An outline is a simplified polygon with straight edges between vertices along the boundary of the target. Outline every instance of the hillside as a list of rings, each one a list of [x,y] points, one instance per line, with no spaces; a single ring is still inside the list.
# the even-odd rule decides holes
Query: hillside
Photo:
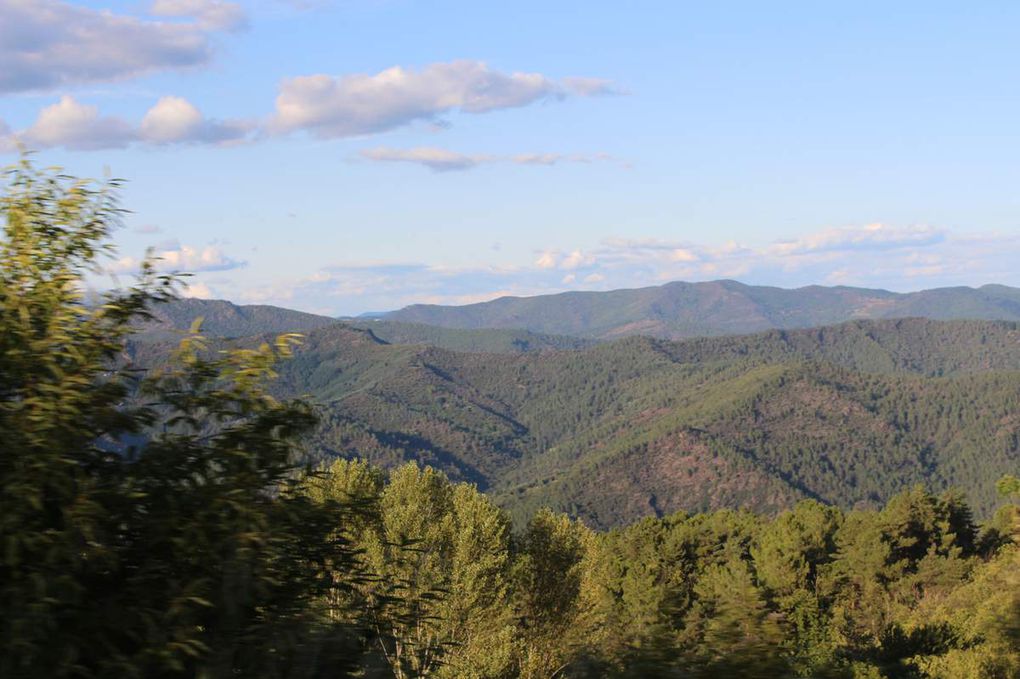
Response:
[[[238,305],[222,300],[179,299],[169,303],[157,305],[152,311],[154,318],[140,327],[136,338],[151,342],[172,341],[188,331],[195,320],[202,317],[201,331],[205,336],[221,338],[238,338],[264,334],[303,333],[311,330],[339,324],[369,332],[383,342],[397,344],[424,344],[463,352],[508,353],[584,348],[594,341],[575,337],[549,335],[514,329],[458,329],[373,319],[338,319],[267,305]]]
[[[413,305],[386,315],[385,319],[455,328],[519,328],[535,332],[602,339],[634,335],[645,335],[669,339],[749,333],[770,329],[791,329],[824,326],[856,319],[884,319],[922,317],[937,320],[1020,320],[1020,290],[993,284],[977,288],[943,288],[903,294],[871,289],[813,286],[798,289],[752,286],[726,280],[702,283],[675,282],[656,287],[598,292],[573,292],[524,298],[504,297],[488,302],[462,306]]]
[[[350,327],[367,330],[385,342],[395,344],[425,344],[457,351],[475,353],[510,353],[584,348],[593,345],[594,341],[576,337],[538,333],[517,329],[460,329],[384,320],[356,321],[345,321]]]
[[[151,311],[154,318],[140,328],[140,334],[150,340],[174,338],[187,331],[197,318],[202,318],[202,333],[217,337],[244,337],[264,333],[302,332],[335,324],[336,320],[332,318],[268,305],[238,305],[222,300],[206,300],[189,298],[155,306]]]
[[[318,404],[323,421],[308,450],[316,458],[359,456],[388,467],[412,459],[443,469],[453,478],[472,481],[521,519],[540,505],[563,509],[601,527],[620,525],[646,515],[741,506],[770,513],[807,497],[846,507],[879,505],[893,494],[918,482],[934,489],[961,488],[983,515],[995,506],[994,480],[1020,466],[1020,325],[1009,322],[908,320],[860,321],[825,328],[675,342],[633,337],[580,350],[495,354],[457,352],[418,344],[389,344],[370,331],[337,324],[310,331],[293,359],[281,365],[277,396],[305,396]],[[135,357],[142,363],[156,362],[167,346],[140,342]]]

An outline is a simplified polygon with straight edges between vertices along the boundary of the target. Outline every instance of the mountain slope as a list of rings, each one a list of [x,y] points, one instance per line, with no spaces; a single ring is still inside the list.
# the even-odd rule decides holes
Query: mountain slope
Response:
[[[645,515],[736,506],[772,512],[807,496],[845,507],[878,505],[899,490],[918,482],[936,490],[959,486],[982,515],[994,509],[994,480],[1020,468],[1020,325],[1009,321],[858,321],[820,329],[772,331],[749,336],[667,341],[635,336],[578,350],[472,354],[418,344],[388,344],[369,330],[337,324],[308,331],[293,359],[282,363],[273,390],[280,397],[304,396],[317,404],[323,423],[307,445],[312,458],[362,457],[387,466],[411,459],[443,469],[453,478],[477,483],[522,521],[538,506],[550,506],[580,516],[600,528],[620,525]],[[170,344],[142,339],[134,344],[135,360],[150,365],[159,361]],[[237,341],[260,342],[269,334]]]
[[[152,308],[154,318],[140,327],[138,337],[151,341],[172,340],[186,333],[196,319],[202,318],[201,332],[208,337],[245,337],[263,334],[302,333],[316,329],[339,324],[368,331],[383,342],[397,344],[424,344],[468,352],[524,352],[583,348],[592,345],[592,341],[574,337],[549,335],[514,329],[457,329],[373,319],[337,319],[268,305],[238,305],[222,300],[181,299]]]
[[[592,345],[593,341],[571,336],[551,335],[516,329],[460,329],[384,320],[358,321],[343,321],[352,327],[369,330],[383,341],[395,344],[425,344],[462,352],[479,353],[510,353],[584,348]]]
[[[338,323],[333,318],[267,305],[238,305],[222,300],[180,299],[169,303],[156,305],[151,311],[154,318],[140,328],[140,334],[149,339],[171,339],[187,332],[196,319],[202,318],[201,333],[215,337],[243,337],[266,333],[302,332]]]
[[[495,355],[465,354],[435,348],[374,344],[369,355],[339,329],[314,330],[294,363],[281,369],[287,393],[308,393],[321,404],[325,422],[314,444],[321,454],[365,457],[386,464],[416,458],[480,485],[521,519],[538,506],[550,506],[582,516],[599,527],[617,525],[648,514],[739,505],[772,512],[806,496],[847,507],[878,504],[914,482],[938,489],[960,486],[983,513],[995,505],[994,480],[1020,465],[1020,335],[1014,323],[909,321],[853,322],[822,330],[771,332],[755,336],[671,342],[633,338],[577,351]]]
[[[387,320],[427,324],[455,328],[516,328],[544,333],[603,339],[639,334],[671,339],[756,332],[773,328],[786,329],[824,326],[855,319],[878,319],[922,317],[938,320],[968,319],[1020,321],[1020,290],[993,284],[979,288],[947,288],[902,294],[861,288],[811,286],[792,290],[763,286],[749,286],[731,280],[700,283],[675,282],[656,287],[602,292],[573,292],[524,298],[506,297],[483,303],[454,307],[430,305],[413,305],[386,315]]]

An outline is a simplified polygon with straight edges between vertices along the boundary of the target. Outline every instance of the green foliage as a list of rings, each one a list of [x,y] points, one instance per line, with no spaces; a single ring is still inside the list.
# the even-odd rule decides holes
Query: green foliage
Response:
[[[489,576],[458,581],[452,561],[444,570],[433,567],[450,547],[451,495],[460,491],[472,500],[471,516],[500,516],[491,502],[465,485],[451,485],[434,472],[409,465],[398,469],[388,482],[363,462],[337,462],[324,481],[349,497],[347,488],[362,488],[367,497],[392,497],[390,525],[408,527],[373,548],[390,550],[378,567],[390,573],[371,587],[412,581],[416,586],[391,588],[399,621],[418,614],[417,624],[390,633],[389,644],[403,638],[411,649],[422,647],[410,635],[430,629],[436,676],[607,677],[764,677],[984,678],[1013,677],[1019,669],[1020,592],[1015,544],[982,553],[967,506],[953,493],[935,496],[916,488],[897,495],[881,510],[848,513],[807,500],[773,518],[732,511],[650,518],[600,536],[565,516],[541,510],[514,541],[486,540],[491,531],[461,531],[474,571]],[[422,574],[411,572],[401,547],[411,535],[419,537],[411,557]],[[475,627],[487,643],[476,647],[457,631]],[[426,668],[409,666],[391,672],[396,676],[423,676]],[[474,621],[463,628],[449,623],[464,617]],[[376,531],[387,511],[381,508]]]
[[[601,594],[597,580],[600,559],[599,546],[594,534],[589,529],[565,516],[542,510],[532,518],[520,540],[520,555],[514,567],[514,579],[517,593],[514,604],[522,649],[519,660],[518,675],[525,678],[559,676],[580,653],[596,646],[601,625]]]
[[[996,490],[1000,496],[1008,498],[1020,498],[1020,478],[1008,474],[999,479],[996,485]]]
[[[453,484],[434,470],[410,464],[394,469],[383,486],[382,477],[365,463],[339,460],[330,465],[322,479],[313,483],[312,496],[320,500],[370,500],[373,513],[366,522],[352,526],[348,532],[354,545],[364,552],[365,562],[376,577],[358,586],[359,605],[366,608],[377,635],[379,649],[396,678],[431,675],[458,677],[507,677],[513,660],[514,628],[509,605],[511,556],[509,523],[504,514],[475,489],[465,484]]]
[[[127,335],[158,304],[173,296],[173,279],[155,276],[150,263],[143,266],[137,285],[87,306],[82,297],[87,274],[97,271],[121,212],[116,203],[116,181],[103,187],[34,169],[26,160],[11,171],[0,207],[6,226],[0,249],[0,473],[0,674],[6,677],[33,676],[316,676],[323,663],[342,673],[356,656],[357,630],[334,624],[320,612],[321,602],[346,579],[350,587],[360,579],[355,550],[333,535],[348,511],[338,503],[316,507],[294,481],[294,440],[314,426],[313,411],[300,403],[279,403],[262,388],[277,358],[290,353],[291,338],[206,359],[200,336],[188,337],[166,370],[145,377],[120,365]]]

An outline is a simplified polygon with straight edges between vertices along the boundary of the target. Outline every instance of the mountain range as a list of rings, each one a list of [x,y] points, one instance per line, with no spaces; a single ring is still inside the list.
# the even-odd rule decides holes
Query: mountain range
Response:
[[[316,404],[322,423],[306,447],[310,458],[361,457],[389,467],[411,458],[441,469],[453,478],[476,483],[521,521],[541,505],[563,510],[603,529],[624,524],[642,516],[730,507],[775,511],[806,497],[845,507],[875,506],[911,484],[963,491],[979,513],[988,514],[995,506],[994,480],[1020,468],[1020,323],[1000,320],[857,320],[824,327],[682,340],[636,337],[598,342],[504,328],[450,329],[383,319],[352,323],[269,307],[236,307],[225,302],[181,301],[156,310],[158,320],[142,329],[130,349],[137,363],[151,365],[163,359],[175,336],[203,314],[205,333],[224,343],[253,343],[283,331],[302,331],[306,337],[293,358],[281,364],[274,392],[281,397],[303,396]]]
[[[771,329],[790,329],[823,326],[852,320],[920,317],[942,320],[1020,320],[1020,289],[999,285],[944,288],[908,293],[897,293],[876,289],[812,286],[794,289],[747,285],[729,280],[698,283],[672,282],[661,286],[603,292],[571,292],[530,297],[504,297],[487,302],[461,306],[413,305],[381,316],[387,320],[463,329],[492,328],[516,328],[541,333],[604,339],[641,335],[670,339],[750,333]]]

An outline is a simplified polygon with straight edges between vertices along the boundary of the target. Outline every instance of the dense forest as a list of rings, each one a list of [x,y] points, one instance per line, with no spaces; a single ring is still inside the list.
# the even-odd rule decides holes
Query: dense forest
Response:
[[[519,526],[538,508],[549,507],[578,516],[597,528],[620,526],[645,516],[740,507],[768,513],[790,507],[800,499],[813,499],[845,508],[879,507],[896,493],[920,483],[934,490],[963,489],[980,519],[995,512],[995,480],[1020,466],[1020,325],[1006,321],[938,321],[906,319],[855,322],[824,328],[674,342],[635,337],[571,350],[510,350],[505,330],[444,330],[430,334],[408,325],[419,334],[383,339],[384,330],[339,324],[310,328],[271,389],[280,398],[306,397],[316,407],[321,424],[307,439],[308,455],[317,460],[355,456],[389,468],[411,460],[439,468],[453,479],[475,483],[509,511]],[[246,311],[220,301],[165,305],[181,317],[175,327],[186,330],[196,316],[180,313],[180,307],[210,311],[208,335],[221,335],[218,346],[256,346],[276,332],[227,342],[223,316]],[[173,336],[161,325],[131,340],[132,358],[140,365],[158,365],[169,356],[183,332]],[[466,346],[496,348],[497,353],[468,353]]]
[[[757,364],[736,342],[714,352],[735,351],[741,359],[685,362],[686,348],[639,340],[581,350],[480,356],[384,342],[370,332],[338,326],[256,342],[202,337],[198,324],[168,351],[164,339],[134,344],[130,338],[176,295],[177,280],[144,266],[135,284],[87,305],[82,288],[102,261],[120,214],[115,184],[99,186],[35,169],[25,161],[11,171],[0,204],[5,226],[0,255],[0,676],[9,677],[920,677],[1017,677],[1020,668],[1020,479],[1006,473],[988,486],[1002,504],[978,522],[964,496],[910,486],[891,488],[885,505],[846,511],[816,499],[801,499],[782,511],[666,512],[599,533],[574,516],[539,508],[518,520],[472,484],[414,462],[379,467],[363,460],[336,459],[309,466],[309,449],[340,424],[320,421],[326,401],[289,398],[301,381],[366,409],[378,409],[384,395],[423,407],[486,411],[477,458],[497,465],[513,448],[480,449],[520,424],[502,409],[511,397],[568,414],[528,433],[534,441],[612,431],[636,412],[621,411],[603,421],[600,399],[642,409],[657,398],[688,418],[684,436],[696,437],[708,425],[738,441],[756,435],[753,394],[777,394],[792,380],[800,393],[829,384],[837,396],[850,385],[912,422],[967,422],[1016,414],[1012,377],[957,358],[872,372],[852,371],[853,352],[829,363]],[[780,398],[777,407],[802,428],[823,420],[821,400],[808,411]],[[371,362],[345,352],[328,361],[313,350],[324,337],[365,352]],[[920,393],[945,407],[926,416],[911,407]],[[541,382],[527,379],[535,355],[550,372]],[[1015,327],[986,327],[991,347]],[[675,426],[650,414],[648,431]],[[627,440],[618,449],[635,452],[649,442]],[[598,363],[599,351],[613,357],[611,372]],[[836,412],[867,418],[838,400]],[[955,326],[945,331],[970,336],[974,326]],[[728,424],[716,417],[724,412],[745,416]],[[142,371],[137,360],[160,356]]]

